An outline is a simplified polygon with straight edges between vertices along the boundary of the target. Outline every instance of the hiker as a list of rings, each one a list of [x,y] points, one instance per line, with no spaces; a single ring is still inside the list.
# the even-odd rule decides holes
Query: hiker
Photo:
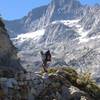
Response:
[[[47,71],[47,66],[48,68],[47,63],[47,62],[51,61],[51,54],[49,49],[47,52],[43,53],[43,51],[41,51],[42,63],[43,68],[46,73]]]

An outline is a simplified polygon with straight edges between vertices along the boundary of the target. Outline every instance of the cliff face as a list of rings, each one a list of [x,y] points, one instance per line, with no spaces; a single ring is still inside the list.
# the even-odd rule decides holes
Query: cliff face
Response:
[[[3,70],[1,69],[6,70],[8,70],[9,69],[17,71],[17,70],[21,70],[22,68],[18,60],[17,55],[16,49],[13,45],[9,38],[9,37],[5,28],[5,26],[0,18],[0,69]]]

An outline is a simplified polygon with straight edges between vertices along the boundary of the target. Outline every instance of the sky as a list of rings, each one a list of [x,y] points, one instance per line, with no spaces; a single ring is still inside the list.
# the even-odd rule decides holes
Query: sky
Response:
[[[100,4],[100,0],[79,0],[82,2],[80,3],[86,4],[93,5],[97,3]]]
[[[48,4],[51,0],[0,0],[0,13],[3,18],[8,20],[12,20],[21,18],[26,15],[28,15],[26,14],[34,8],[44,5]],[[99,3],[100,5],[100,0],[79,0],[82,2],[80,3],[92,5],[96,3]]]
[[[18,19],[26,15],[28,15],[26,14],[34,8],[39,7],[39,6],[48,4],[51,0],[0,0],[0,15],[5,19],[9,20]]]

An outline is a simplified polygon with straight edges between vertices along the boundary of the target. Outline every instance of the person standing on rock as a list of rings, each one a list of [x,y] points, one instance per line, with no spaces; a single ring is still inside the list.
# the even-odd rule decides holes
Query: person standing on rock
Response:
[[[51,54],[49,49],[48,52],[47,50],[44,54],[42,50],[41,52],[42,62],[42,66],[45,72],[47,72],[47,67],[48,69],[47,63],[51,61]]]

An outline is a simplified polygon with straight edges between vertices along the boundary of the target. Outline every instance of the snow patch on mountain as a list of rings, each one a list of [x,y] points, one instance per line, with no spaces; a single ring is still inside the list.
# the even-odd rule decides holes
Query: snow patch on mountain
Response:
[[[72,27],[76,25],[76,23],[77,25],[80,20],[81,19],[79,19],[75,19],[77,20],[63,20],[53,21],[52,24],[61,23],[62,23],[67,26]]]
[[[31,32],[23,34],[23,33],[19,35],[15,38],[11,39],[14,40],[19,40],[19,42],[23,42],[31,39],[35,41],[37,41],[44,35],[45,31],[45,29],[40,29],[42,30],[38,30],[34,32]]]

